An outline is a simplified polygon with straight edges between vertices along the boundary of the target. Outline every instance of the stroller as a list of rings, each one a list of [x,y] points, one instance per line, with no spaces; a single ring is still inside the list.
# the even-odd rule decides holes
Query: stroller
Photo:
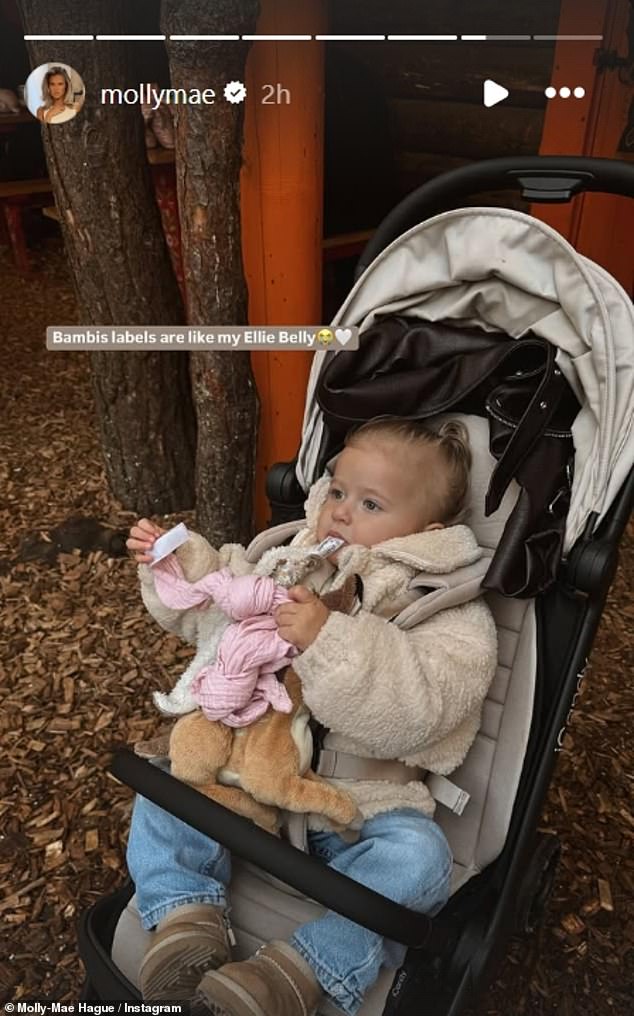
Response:
[[[348,425],[381,412],[417,415],[417,359],[427,331],[448,345],[459,339],[462,348],[530,349],[528,371],[500,367],[496,392],[467,383],[460,404],[428,396],[424,413],[432,423],[448,408],[468,426],[473,455],[470,525],[492,558],[483,585],[499,631],[499,666],[484,708],[481,729],[462,767],[450,778],[471,797],[463,815],[439,803],[436,813],[455,858],[451,900],[434,919],[409,910],[354,882],[211,801],[130,752],[118,752],[111,767],[115,777],[229,848],[235,857],[231,896],[238,959],[251,954],[266,940],[289,937],[294,928],[330,908],[409,948],[399,971],[384,969],[362,1005],[361,1016],[456,1015],[474,1002],[490,982],[509,934],[535,929],[553,884],[559,849],[557,837],[536,831],[543,800],[616,566],[617,549],[634,500],[634,310],[625,292],[604,270],[581,256],[551,228],[515,210],[470,207],[437,213],[470,193],[519,185],[528,201],[565,201],[586,189],[634,196],[634,167],[608,159],[537,158],[492,160],[449,173],[421,187],[387,217],[362,255],[356,282],[333,324],[361,326],[360,351],[316,353],[309,382],[301,445],[296,462],[276,465],[269,475],[268,490],[279,542],[296,530],[306,492],[340,448]],[[503,409],[546,411],[554,389],[568,404],[572,459],[560,461],[555,493],[536,512],[534,499],[522,503],[523,483],[539,494],[540,483],[511,469],[492,495],[492,476],[505,471],[493,438],[495,424],[514,418],[496,410],[495,393],[524,373],[529,379],[528,395],[512,388]],[[139,1001],[136,977],[147,940],[134,905],[132,884],[95,903],[82,917],[78,944],[86,970],[83,1001]],[[536,551],[533,539],[545,517],[551,541]],[[550,417],[539,436],[564,437],[560,424]],[[326,1000],[319,1016],[333,1016],[338,1011]],[[514,464],[530,458],[526,440]],[[522,565],[509,580],[508,558]],[[517,446],[518,426],[505,447]],[[400,321],[396,337],[384,326]],[[547,360],[536,367],[537,345]],[[370,347],[367,335],[382,339]]]

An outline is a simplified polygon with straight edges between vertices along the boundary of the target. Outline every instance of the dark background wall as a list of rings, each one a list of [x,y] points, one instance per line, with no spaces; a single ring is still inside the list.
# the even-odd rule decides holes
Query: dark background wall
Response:
[[[550,82],[555,43],[489,41],[468,43],[382,42],[328,43],[327,74],[326,217],[330,232],[374,226],[388,208],[429,178],[474,160],[504,155],[538,154],[546,104],[544,89]],[[400,0],[332,0],[330,7],[330,31],[334,34],[464,34],[547,35],[557,33],[561,0],[533,0],[530,5],[510,4],[502,0],[432,0],[423,4]],[[488,77],[509,88],[509,99],[491,110],[483,106],[483,84]],[[486,203],[509,203],[509,195],[488,195]]]

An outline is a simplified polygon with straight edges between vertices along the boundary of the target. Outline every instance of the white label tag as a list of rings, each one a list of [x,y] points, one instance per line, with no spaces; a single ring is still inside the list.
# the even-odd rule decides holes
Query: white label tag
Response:
[[[328,536],[318,545],[314,552],[320,557],[324,558],[334,553],[344,545],[345,541],[341,538],[332,536]]]
[[[168,531],[156,540],[150,552],[153,559],[149,566],[151,567],[167,556],[189,539],[189,534],[184,523],[180,523]]]
[[[469,793],[463,790],[442,775],[434,774],[429,774],[425,780],[425,784],[428,788],[433,797],[438,803],[442,804],[457,815],[462,815],[470,799]]]

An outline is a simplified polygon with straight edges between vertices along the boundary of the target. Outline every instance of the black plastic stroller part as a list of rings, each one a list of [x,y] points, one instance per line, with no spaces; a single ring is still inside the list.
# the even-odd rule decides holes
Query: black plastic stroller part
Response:
[[[555,834],[539,833],[534,850],[526,868],[525,875],[519,887],[517,898],[516,919],[516,932],[531,935],[541,923],[547,903],[554,885],[557,867],[561,852],[561,845]]]
[[[84,960],[88,975],[85,980],[80,998],[82,1002],[115,1001],[140,1001],[139,992],[124,976],[110,957],[115,929],[122,912],[133,894],[135,888],[130,881],[111,894],[102,898],[81,916],[78,931],[79,951]]]
[[[573,196],[588,191],[634,197],[634,165],[624,161],[584,157],[550,156],[531,156],[520,158],[501,158],[477,162],[446,173],[429,181],[403,199],[381,223],[363,251],[353,277],[356,282],[370,264],[391,242],[411,228],[438,213],[458,206],[461,199],[485,191],[521,188],[522,197],[531,202],[560,203],[569,201]]]
[[[256,864],[309,897],[384,936],[414,948],[422,948],[431,944],[432,922],[430,918],[400,905],[332,869],[298,849],[257,827],[253,823],[218,804],[127,749],[122,749],[115,754],[110,769],[112,774],[140,794],[226,847],[241,858]]]
[[[296,476],[296,459],[291,462],[280,462],[273,465],[268,471],[266,481],[266,492],[272,511],[272,525],[276,525],[302,517],[304,504],[306,496]]]
[[[567,587],[578,595],[591,597],[610,586],[618,564],[618,542],[623,534],[634,508],[634,469],[630,473],[613,504],[607,519],[601,524],[596,532],[597,517],[595,513],[589,517],[584,534],[571,551],[566,563],[564,576]]]

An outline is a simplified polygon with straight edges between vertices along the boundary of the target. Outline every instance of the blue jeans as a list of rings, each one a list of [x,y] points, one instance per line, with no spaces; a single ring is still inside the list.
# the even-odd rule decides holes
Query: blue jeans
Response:
[[[335,833],[308,833],[309,852],[323,860],[327,865],[370,888],[414,910],[434,915],[448,899],[452,857],[442,829],[431,819],[412,809],[403,809],[377,815],[363,823],[358,843],[348,844]],[[127,854],[128,867],[136,889],[138,907],[144,928],[151,929],[172,909],[189,903],[208,903],[226,907],[232,862],[228,850],[142,797],[138,797],[134,807]],[[331,911],[299,927],[289,941],[309,964],[327,995],[349,1016],[353,1016],[361,1006],[365,992],[374,983],[382,965],[396,968],[404,960],[405,948]]]

